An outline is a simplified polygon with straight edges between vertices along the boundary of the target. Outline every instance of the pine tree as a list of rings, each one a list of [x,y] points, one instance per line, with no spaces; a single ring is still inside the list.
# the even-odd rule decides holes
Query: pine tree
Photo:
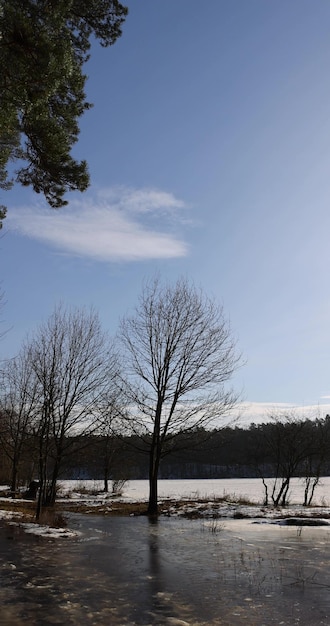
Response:
[[[80,116],[92,105],[86,101],[84,89],[86,78],[83,72],[84,63],[88,60],[93,35],[105,47],[112,45],[121,34],[121,28],[128,10],[116,0],[0,0],[0,188],[7,190],[16,182],[32,187],[36,193],[43,193],[51,207],[58,208],[68,203],[64,198],[65,192],[71,190],[83,191],[88,187],[89,177],[86,161],[77,162],[70,154],[72,147],[78,139]],[[18,167],[12,176],[8,171],[8,164],[13,160]],[[7,209],[0,205],[0,225]]]

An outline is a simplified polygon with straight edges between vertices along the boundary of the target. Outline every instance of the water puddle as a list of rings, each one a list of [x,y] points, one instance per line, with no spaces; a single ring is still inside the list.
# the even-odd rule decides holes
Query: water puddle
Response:
[[[0,624],[8,626],[84,625],[203,626],[239,626],[243,624],[250,626],[288,625],[317,626],[330,625],[330,529],[325,527],[278,526],[271,524],[254,524],[249,520],[203,521],[162,518],[152,525],[146,517],[129,518],[70,515],[68,519],[69,526],[82,532],[78,539],[47,539],[26,534],[17,527],[3,525],[0,530],[0,599],[1,603]]]

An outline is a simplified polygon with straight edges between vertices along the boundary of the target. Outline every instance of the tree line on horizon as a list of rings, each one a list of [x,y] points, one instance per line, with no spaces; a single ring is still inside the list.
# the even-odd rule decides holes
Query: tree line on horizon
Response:
[[[177,441],[175,450],[167,450],[160,469],[159,479],[215,479],[238,478],[282,479],[301,478],[305,484],[307,478],[311,486],[322,477],[330,475],[330,415],[323,418],[298,417],[291,413],[281,413],[269,417],[270,421],[257,425],[253,423],[247,428],[233,425],[209,430],[197,428],[190,433],[181,433]],[[148,478],[148,445],[142,447],[140,440],[132,435],[122,437],[113,435],[108,443],[102,435],[90,435],[82,442],[79,436],[73,444],[72,453],[63,466],[63,479],[104,480],[104,490],[108,491],[105,479],[110,476],[112,480],[135,480]],[[287,492],[284,499],[278,497],[278,504],[287,504]],[[277,493],[272,500],[271,496],[267,501],[276,504]],[[305,504],[310,504],[308,495]]]

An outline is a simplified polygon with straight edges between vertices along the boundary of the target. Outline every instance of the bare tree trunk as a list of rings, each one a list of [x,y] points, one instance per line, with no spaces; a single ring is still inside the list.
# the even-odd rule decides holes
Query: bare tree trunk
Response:
[[[103,491],[106,493],[110,492],[109,491],[109,479],[110,463],[110,459],[109,459],[107,451],[106,452],[106,453],[104,465],[104,487]]]
[[[278,508],[279,505],[284,506],[286,505],[286,499],[289,488],[290,480],[289,476],[288,478],[282,479],[281,485],[277,494],[275,496],[275,491],[273,490],[272,498],[274,506]]]
[[[320,476],[316,476],[312,477],[311,476],[305,478],[304,500],[303,506],[310,506],[312,502],[314,495],[315,490],[320,480]]]
[[[44,503],[45,506],[51,507],[55,505],[56,497],[57,486],[57,482],[59,474],[61,462],[61,456],[57,456],[55,462],[50,483],[48,486],[46,496],[46,500]]]
[[[157,448],[155,448],[150,450],[149,465],[149,490],[148,515],[152,516],[157,515],[158,511],[158,476],[160,460],[159,455]]]
[[[105,439],[104,458],[104,487],[103,492],[108,493],[109,491],[109,476],[111,464],[112,455],[110,443],[110,438],[108,434],[107,435]]]
[[[47,478],[46,461],[41,452],[39,459],[39,490],[36,509],[36,521],[39,521],[40,519],[43,505],[46,495]]]
[[[13,461],[11,477],[11,491],[13,494],[17,491],[18,481],[18,468],[17,464],[14,459]]]
[[[287,504],[287,499],[290,483],[290,478],[287,478],[287,479],[284,484],[284,488],[282,493],[281,504],[282,506],[286,506]]]
[[[265,496],[263,504],[264,506],[268,506],[269,501],[268,492],[268,486],[264,478],[265,477],[262,477],[262,481],[264,488],[265,492]]]

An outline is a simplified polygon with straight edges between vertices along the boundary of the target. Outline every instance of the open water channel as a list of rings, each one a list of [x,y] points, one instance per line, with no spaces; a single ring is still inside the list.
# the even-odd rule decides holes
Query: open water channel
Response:
[[[255,523],[251,520],[190,520],[163,518],[152,524],[147,517],[106,517],[69,514],[67,526],[81,533],[75,538],[50,539],[27,534],[18,526],[2,524],[0,528],[1,598],[0,624],[5,626],[92,625],[124,626],[128,625],[173,626],[223,625],[228,626],[249,625],[330,625],[330,527],[288,527],[267,523]]]

